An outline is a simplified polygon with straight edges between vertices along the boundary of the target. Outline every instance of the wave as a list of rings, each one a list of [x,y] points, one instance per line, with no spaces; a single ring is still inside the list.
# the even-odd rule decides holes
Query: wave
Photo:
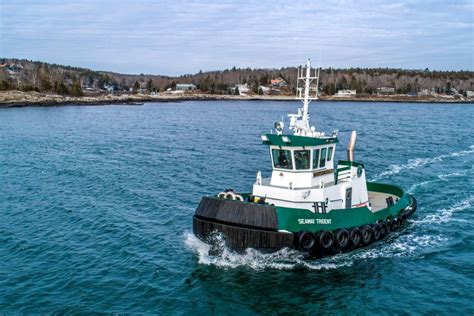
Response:
[[[337,254],[333,256],[312,260],[306,259],[303,253],[296,250],[285,248],[273,253],[262,253],[254,249],[248,249],[243,253],[239,253],[232,251],[226,246],[223,237],[218,235],[213,246],[203,242],[197,238],[194,234],[188,232],[184,234],[185,241],[185,245],[192,251],[198,255],[198,262],[202,264],[227,269],[232,269],[242,267],[250,268],[254,270],[276,269],[279,270],[293,270],[301,268],[311,270],[329,270],[342,268],[351,266],[359,261],[370,259],[390,258],[399,257],[411,257],[422,255],[426,249],[437,247],[448,240],[445,236],[425,235],[418,236],[413,233],[406,234],[402,231],[396,233],[381,241],[367,248],[362,248],[349,252]]]
[[[414,169],[424,166],[431,163],[443,161],[445,159],[454,157],[458,157],[468,155],[474,153],[474,145],[470,145],[469,150],[465,150],[448,154],[445,154],[434,157],[409,159],[406,164],[398,165],[390,165],[389,170],[381,172],[373,177],[370,181],[376,181],[384,177],[391,175],[397,174],[405,170]]]
[[[345,266],[349,266],[353,263],[339,260],[335,261],[324,258],[318,261],[312,260],[306,260],[303,253],[294,249],[285,248],[273,253],[263,253],[257,250],[249,248],[243,253],[238,253],[231,250],[225,245],[225,241],[221,235],[217,235],[212,246],[199,240],[194,234],[187,232],[185,235],[185,243],[187,247],[197,254],[200,264],[215,266],[221,268],[230,268],[247,267],[256,270],[272,269],[285,270],[293,270],[299,268],[305,268],[311,270],[323,270],[336,269]]]
[[[455,172],[447,174],[442,174],[438,175],[436,179],[429,180],[414,184],[406,191],[409,193],[413,193],[418,187],[425,186],[425,185],[441,181],[449,181],[449,178],[456,177],[462,177],[466,175],[468,170],[464,170],[466,171]]]
[[[414,222],[420,224],[446,223],[453,220],[453,217],[456,212],[462,211],[471,207],[473,207],[474,199],[474,195],[472,195],[466,199],[459,202],[448,208],[440,209],[437,213],[428,215],[420,220]],[[465,220],[459,219],[455,219],[461,222]]]

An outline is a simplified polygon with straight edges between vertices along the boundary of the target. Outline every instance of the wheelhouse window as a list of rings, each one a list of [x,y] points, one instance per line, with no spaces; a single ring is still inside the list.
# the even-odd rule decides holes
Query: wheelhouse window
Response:
[[[327,148],[323,148],[322,147],[321,152],[319,163],[319,168],[325,167],[326,160]]]
[[[318,167],[319,158],[319,154],[320,150],[319,149],[315,149],[314,151],[313,149],[313,169],[317,169]]]
[[[310,150],[295,150],[294,153],[295,164],[296,170],[306,170],[310,168]]]
[[[333,147],[329,147],[328,149],[327,156],[327,161],[331,161],[332,160],[333,152]]]
[[[293,169],[292,165],[292,161],[291,150],[273,149],[272,150],[273,163],[275,168],[286,169]]]

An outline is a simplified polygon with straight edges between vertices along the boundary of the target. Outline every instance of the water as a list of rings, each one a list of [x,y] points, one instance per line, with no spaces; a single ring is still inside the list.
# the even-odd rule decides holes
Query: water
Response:
[[[369,248],[320,260],[304,261],[300,253],[286,249],[274,254],[262,254],[254,250],[238,255],[222,245],[219,254],[212,256],[207,253],[207,246],[191,235],[192,215],[201,197],[231,186],[240,191],[249,191],[259,169],[267,176],[271,167],[267,148],[260,144],[259,135],[299,105],[294,102],[247,102],[204,101],[126,106],[33,108],[4,109],[0,111],[0,313],[93,312],[121,312],[166,314],[253,313],[453,313],[472,314],[474,310],[474,179],[474,134],[473,129],[474,109],[473,105],[370,103],[319,103],[313,107],[313,120],[321,130],[340,129],[340,143],[336,155],[344,159],[344,151],[351,130],[357,130],[356,159],[365,162],[369,178],[400,185],[418,198],[419,209],[405,230]]]

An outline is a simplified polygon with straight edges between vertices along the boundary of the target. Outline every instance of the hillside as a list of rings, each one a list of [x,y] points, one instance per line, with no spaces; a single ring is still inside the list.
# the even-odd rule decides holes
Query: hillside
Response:
[[[76,96],[109,92],[136,93],[145,93],[165,91],[170,88],[174,89],[177,83],[191,83],[196,85],[200,93],[224,94],[230,93],[229,88],[239,84],[248,84],[249,94],[257,94],[263,91],[258,87],[270,87],[272,79],[280,78],[286,84],[273,90],[282,95],[294,93],[296,78],[296,67],[291,67],[276,69],[265,69],[235,68],[218,71],[201,72],[174,77],[144,74],[129,75],[103,71],[96,71],[88,69],[26,60],[0,58],[0,90],[15,90],[45,92]],[[323,94],[332,95],[342,89],[349,89],[356,90],[358,94],[364,94],[368,95],[377,93],[377,88],[385,87],[392,88],[394,93],[401,94],[414,94],[424,91],[429,93],[464,94],[468,91],[474,90],[474,71],[449,71],[413,70],[382,68],[359,68],[339,69],[329,68],[321,70],[320,88]]]

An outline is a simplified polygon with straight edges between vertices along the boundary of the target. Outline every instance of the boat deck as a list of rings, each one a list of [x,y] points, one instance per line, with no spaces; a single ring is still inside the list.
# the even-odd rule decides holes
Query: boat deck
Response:
[[[395,204],[399,198],[396,195],[385,193],[370,191],[368,191],[369,201],[370,202],[372,207],[372,211],[375,212],[385,208],[388,206],[387,203],[386,199],[390,197],[392,197]]]

